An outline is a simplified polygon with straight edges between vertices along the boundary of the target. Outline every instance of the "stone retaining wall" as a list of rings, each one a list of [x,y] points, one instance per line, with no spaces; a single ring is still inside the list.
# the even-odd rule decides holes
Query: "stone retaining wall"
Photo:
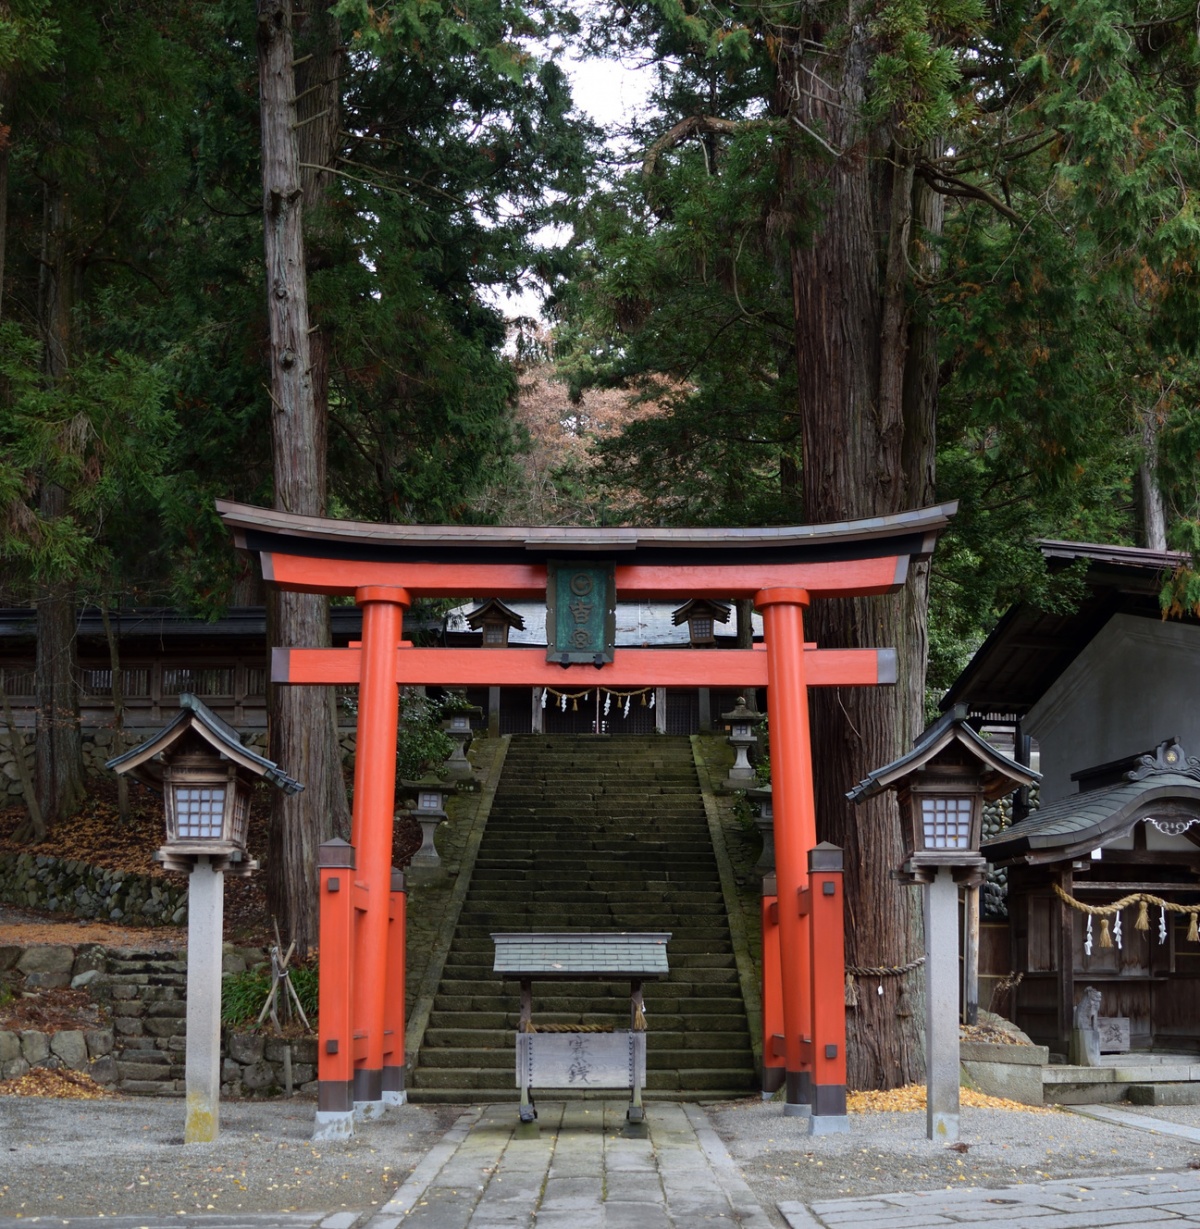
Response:
[[[94,1026],[51,1031],[0,1029],[0,1079],[16,1078],[36,1067],[84,1071],[99,1084],[129,1094],[177,1096],[185,1092],[186,957],[177,951],[116,952],[94,945],[0,947],[0,972],[14,970],[23,975],[25,988],[86,988],[96,1001]],[[289,1054],[293,1089],[316,1094],[316,1039],[284,1040],[229,1031],[222,1038],[221,1095],[231,1097],[273,1097],[285,1092]],[[226,945],[224,964],[226,975],[267,966],[265,953],[258,949],[239,949]],[[100,1005],[111,1018],[105,1023]]]
[[[88,918],[98,918],[127,923],[182,924],[187,918],[187,882],[95,867],[80,861],[26,853],[0,852],[0,901]]]

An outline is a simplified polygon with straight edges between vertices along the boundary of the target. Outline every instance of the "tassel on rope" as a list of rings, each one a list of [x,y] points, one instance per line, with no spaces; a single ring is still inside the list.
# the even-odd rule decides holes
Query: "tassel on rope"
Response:
[[[1101,918],[1101,926],[1099,944],[1100,948],[1112,948],[1113,944],[1109,926],[1109,918],[1105,916]]]
[[[633,1031],[646,1031],[646,1020],[642,1006],[639,1003],[635,1008],[633,1023]]]
[[[572,712],[578,712],[578,697],[572,697]]]
[[[641,706],[646,707],[647,703],[646,693],[644,691],[641,696]]]
[[[1187,941],[1192,942],[1200,942],[1200,930],[1198,930],[1197,917],[1197,913],[1193,910],[1189,915],[1189,926],[1187,934]]]
[[[848,1007],[858,1007],[858,994],[856,984],[852,974],[847,973],[845,977],[845,987],[844,1004]]]
[[[1150,929],[1148,915],[1148,903],[1143,899],[1139,905],[1139,910],[1135,925],[1135,929],[1142,931],[1147,931]]]

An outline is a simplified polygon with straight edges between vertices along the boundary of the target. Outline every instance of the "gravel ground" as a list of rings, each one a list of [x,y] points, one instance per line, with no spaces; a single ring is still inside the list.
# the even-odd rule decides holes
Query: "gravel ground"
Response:
[[[706,1111],[763,1206],[783,1200],[811,1201],[846,1196],[965,1187],[997,1187],[1098,1174],[1115,1175],[1186,1169],[1200,1158],[1200,1145],[1097,1121],[1062,1111],[1044,1113],[963,1107],[960,1121],[961,1141],[970,1147],[962,1153],[925,1138],[925,1112],[851,1114],[849,1134],[806,1137],[802,1120],[782,1118],[779,1105],[759,1100],[706,1105]],[[1200,1126],[1200,1107],[1153,1107],[1146,1114]]]
[[[214,1144],[182,1146],[184,1104],[180,1099],[118,1098],[93,1101],[0,1097],[0,1217],[64,1214],[113,1216],[158,1212],[368,1211],[388,1198],[460,1114],[463,1106],[413,1106],[359,1129],[353,1140],[314,1146],[310,1140],[314,1102],[223,1102],[221,1138]],[[1063,1178],[1183,1170],[1200,1160],[1200,1145],[1096,1121],[1072,1114],[964,1108],[961,1118],[963,1153],[925,1139],[924,1112],[852,1114],[849,1134],[811,1138],[804,1134],[802,1121],[782,1118],[779,1105],[754,1100],[708,1104],[706,1111],[760,1202],[773,1217],[776,1202],[973,1186],[998,1187]],[[1150,1107],[1144,1115],[1200,1127],[1200,1107]]]
[[[220,1138],[214,1143],[183,1146],[184,1104],[182,1099],[116,1098],[94,1101],[0,1096],[0,1218],[70,1212],[76,1215],[136,1215],[151,1212],[257,1212],[369,1210],[388,1198],[457,1117],[462,1107],[406,1107],[401,1114],[361,1126],[352,1140],[314,1146],[310,1141],[316,1101],[301,1098],[288,1102],[222,1102]]]

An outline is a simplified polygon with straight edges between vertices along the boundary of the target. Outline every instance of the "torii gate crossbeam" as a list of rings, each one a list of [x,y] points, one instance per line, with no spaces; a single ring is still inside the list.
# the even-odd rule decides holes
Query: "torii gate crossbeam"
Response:
[[[217,501],[238,547],[259,553],[265,580],[287,590],[354,595],[364,612],[362,645],[340,650],[291,647],[275,650],[272,681],[295,684],[358,683],[359,705],[352,843],[329,852],[321,867],[321,982],[318,1137],[350,1133],[354,1115],[370,1116],[404,1099],[403,901],[390,864],[399,686],[403,683],[561,685],[564,668],[532,650],[418,649],[402,641],[402,615],[415,597],[533,597],[546,593],[548,564],[612,562],[619,598],[752,597],[764,616],[765,649],[702,652],[621,648],[594,674],[587,663],[568,667],[603,686],[690,685],[767,686],[771,729],[778,896],[778,939],[786,1114],[810,1116],[815,1131],[845,1115],[845,1035],[841,874],[828,873],[816,840],[807,700],[808,686],[884,684],[896,681],[893,650],[823,650],[804,641],[804,611],[814,599],[894,592],[904,584],[910,562],[929,557],[956,504],[836,525],[751,529],[601,529],[375,525],[302,516]]]

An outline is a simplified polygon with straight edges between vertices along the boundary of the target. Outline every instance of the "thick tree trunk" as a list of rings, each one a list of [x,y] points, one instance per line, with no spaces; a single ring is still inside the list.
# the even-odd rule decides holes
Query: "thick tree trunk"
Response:
[[[793,59],[780,61],[791,119],[824,139],[838,155],[795,156],[789,169],[793,207],[820,192],[820,216],[812,242],[793,247],[792,270],[806,521],[816,523],[887,514],[929,504],[933,498],[933,449],[936,408],[936,356],[927,322],[914,319],[909,270],[925,228],[938,225],[937,212],[913,180],[911,154],[893,144],[884,130],[868,130],[859,119],[867,86],[867,52],[852,37],[839,62],[793,50]],[[900,672],[896,687],[815,689],[811,696],[818,837],[844,847],[847,884],[846,957],[848,966],[899,966],[922,954],[921,905],[915,889],[898,886],[889,876],[903,859],[897,809],[890,795],[856,808],[846,802],[845,790],[907,748],[922,727],[926,654],[927,566],[916,567],[903,591],[892,597],[816,602],[808,618],[809,635],[824,647],[896,647]],[[857,1006],[848,1012],[848,1078],[851,1088],[890,1087],[923,1078],[919,974],[858,981]]]
[[[78,701],[75,627],[76,613],[73,587],[65,586],[44,590],[37,600],[35,674],[37,695],[35,761],[38,802],[42,821],[40,829],[32,822],[19,832],[20,839],[37,844],[55,822],[72,814],[84,797],[83,769]],[[50,494],[62,494],[55,487]]]
[[[37,597],[35,686],[37,698],[35,769],[41,825],[32,820],[21,828],[18,836],[33,843],[43,839],[48,828],[74,811],[84,796],[82,748],[78,705],[74,586],[65,581],[44,586]],[[50,386],[68,375],[73,322],[72,315],[75,269],[70,250],[70,211],[64,190],[56,183],[48,183],[45,190],[39,296],[39,318],[42,337],[43,377]],[[44,521],[53,521],[67,514],[64,489],[43,477],[38,494],[38,514]]]
[[[1155,550],[1164,551],[1168,549],[1166,508],[1157,476],[1157,463],[1159,423],[1157,406],[1143,413],[1141,436],[1143,459],[1138,468],[1135,481],[1138,505],[1138,518],[1143,546]]]
[[[291,0],[259,0],[258,22],[265,240],[270,338],[275,507],[315,516],[324,513],[326,440],[323,408],[314,401],[303,230],[303,198],[297,138]],[[269,904],[303,955],[317,939],[317,846],[345,824],[346,802],[331,692],[328,688],[274,687],[269,754],[307,787],[299,795],[276,794],[272,813],[267,884]],[[274,644],[322,647],[330,643],[327,599],[313,595],[278,593],[273,599]]]

